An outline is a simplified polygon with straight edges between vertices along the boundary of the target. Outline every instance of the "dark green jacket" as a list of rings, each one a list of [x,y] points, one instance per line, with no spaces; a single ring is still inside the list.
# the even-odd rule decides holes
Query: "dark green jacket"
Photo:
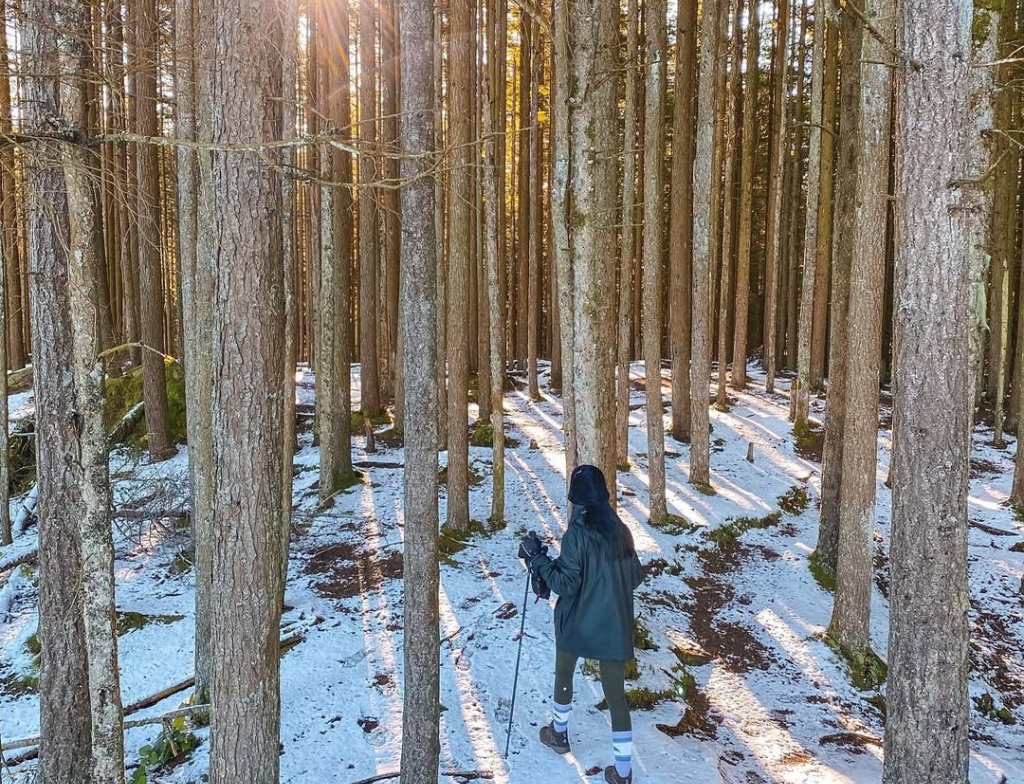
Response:
[[[598,536],[585,528],[581,514],[575,514],[562,540],[560,556],[553,560],[545,556],[537,556],[530,565],[547,583],[551,590],[559,596],[554,613],[556,647],[559,651],[590,659],[613,661],[628,661],[634,657],[634,615],[633,592],[643,580],[640,562],[635,554],[625,559],[613,560],[605,551]]]

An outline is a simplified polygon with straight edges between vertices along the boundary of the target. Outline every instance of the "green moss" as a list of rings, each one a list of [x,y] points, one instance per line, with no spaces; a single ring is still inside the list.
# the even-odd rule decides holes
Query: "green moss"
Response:
[[[634,641],[634,645],[636,649],[644,651],[655,651],[659,650],[659,646],[655,643],[650,631],[637,619],[635,623]]]
[[[1024,541],[1015,544],[1011,546],[1010,551],[1016,553],[1024,553]]]
[[[143,369],[141,365],[132,368],[122,375],[108,377],[105,384],[106,405],[104,419],[107,431],[112,432],[125,416],[143,400]],[[171,360],[165,360],[165,376],[167,397],[169,437],[173,443],[185,442],[187,432],[186,423],[185,379],[183,367]],[[129,447],[141,449],[145,447],[147,439],[147,429],[144,416],[139,418],[127,433],[120,434],[120,441]]]
[[[31,388],[33,381],[33,368],[30,366],[15,371],[8,374],[7,379],[7,387],[9,395],[25,392]]]
[[[35,657],[40,655],[42,650],[41,643],[39,639],[38,633],[34,633],[26,639],[24,646],[26,650],[33,656]]]
[[[117,622],[117,634],[121,636],[135,630],[140,629],[152,624],[169,625],[182,620],[184,616],[176,615],[142,614],[144,613],[130,612],[119,612]]]
[[[470,445],[476,447],[489,448],[493,448],[493,428],[489,422],[480,422],[473,427],[470,436]],[[511,437],[506,433],[504,435],[504,446],[507,448],[514,448],[519,446],[519,441]]]
[[[472,466],[469,466],[467,474],[467,479],[469,486],[477,486],[483,483],[484,477],[474,471]],[[439,484],[447,485],[448,477],[448,467],[446,466],[440,470],[438,476]]]
[[[650,522],[657,529],[671,536],[678,536],[692,533],[700,527],[680,516],[672,514],[666,514],[663,518],[656,520],[652,519]]]
[[[835,588],[835,575],[832,569],[828,565],[824,563],[819,553],[815,551],[810,556],[808,560],[808,566],[812,575],[821,588],[829,592],[834,592]]]
[[[806,488],[799,486],[793,486],[781,496],[777,499],[781,510],[787,514],[798,515],[805,511],[808,507],[810,503],[810,498]]]
[[[1010,502],[1010,507],[1014,513],[1015,521],[1024,523],[1024,500],[1014,500]]]
[[[821,462],[823,453],[825,432],[822,430],[809,429],[801,433],[796,433],[795,450],[801,457],[817,462]]]
[[[350,414],[350,425],[352,434],[362,434],[364,430],[365,416],[361,411],[352,411]],[[387,411],[381,414],[370,418],[371,425],[375,428],[394,424],[391,416]]]
[[[667,690],[655,691],[645,687],[640,687],[626,690],[625,695],[627,703],[631,710],[636,710],[640,711],[651,710],[660,703],[675,698],[677,693],[673,690]]]
[[[1004,705],[998,706],[990,693],[986,693],[975,699],[975,704],[979,713],[994,721],[998,721],[1009,726],[1017,724],[1017,720],[1012,711]]]
[[[753,529],[764,529],[777,524],[781,519],[781,512],[777,511],[763,517],[742,517],[730,519],[723,525],[712,530],[707,533],[707,538],[719,545],[738,538],[744,533]]]
[[[693,483],[692,485],[697,491],[706,496],[716,496],[717,492],[710,484],[704,483]]]
[[[581,668],[581,672],[585,675],[594,679],[600,679],[600,666],[597,660],[586,659]],[[631,659],[625,663],[625,680],[630,681],[634,681],[639,679],[640,675],[637,663],[635,659]]]
[[[872,649],[850,649],[839,644],[830,634],[825,634],[824,639],[825,643],[848,665],[851,681],[854,687],[862,691],[875,691],[885,683],[887,676],[887,665]]]
[[[697,649],[684,649],[680,646],[676,646],[672,648],[673,654],[677,657],[683,670],[688,667],[696,667],[708,665],[714,660],[713,656],[705,651]]]
[[[12,497],[23,494],[29,490],[36,481],[36,441],[34,435],[35,425],[34,416],[17,421],[12,427],[8,445],[9,485],[9,491]]]
[[[177,554],[168,565],[168,571],[173,575],[181,575],[186,573],[192,569],[193,563],[193,554],[183,552]]]
[[[485,538],[490,536],[493,530],[478,520],[470,520],[468,525],[464,530],[459,530],[446,523],[441,526],[438,541],[438,550],[441,557],[451,556],[462,551],[468,547],[475,536]]]

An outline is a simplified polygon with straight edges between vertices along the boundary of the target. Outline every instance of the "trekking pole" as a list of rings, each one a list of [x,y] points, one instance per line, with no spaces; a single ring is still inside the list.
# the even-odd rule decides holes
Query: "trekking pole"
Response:
[[[525,629],[525,620],[531,580],[531,576],[529,571],[527,571],[522,614],[520,634],[518,644],[518,650],[515,671],[509,722],[504,758],[508,757],[513,720],[520,664],[523,640]]]

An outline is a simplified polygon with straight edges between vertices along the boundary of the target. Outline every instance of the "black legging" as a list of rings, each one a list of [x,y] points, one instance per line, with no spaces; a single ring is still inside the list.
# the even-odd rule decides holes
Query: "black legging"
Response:
[[[631,731],[631,718],[624,691],[625,673],[625,662],[599,661],[601,683],[610,713],[613,732]],[[573,697],[573,677],[579,658],[574,655],[556,651],[555,684],[554,696],[556,702],[562,705],[571,704]]]

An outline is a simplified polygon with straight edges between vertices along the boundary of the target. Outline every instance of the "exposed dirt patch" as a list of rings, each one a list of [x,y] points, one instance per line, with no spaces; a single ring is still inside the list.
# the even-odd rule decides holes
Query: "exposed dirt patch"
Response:
[[[873,736],[858,733],[846,732],[842,732],[820,737],[819,744],[824,745],[832,745],[839,746],[851,752],[861,754],[865,753],[866,746],[874,746],[880,749],[883,745],[881,739]]]
[[[379,590],[385,579],[400,579],[403,573],[402,553],[395,551],[382,558],[376,553],[364,551],[358,543],[340,543],[324,549],[313,556],[305,567],[304,573],[321,577],[313,583],[314,589],[325,598],[344,599]]]

